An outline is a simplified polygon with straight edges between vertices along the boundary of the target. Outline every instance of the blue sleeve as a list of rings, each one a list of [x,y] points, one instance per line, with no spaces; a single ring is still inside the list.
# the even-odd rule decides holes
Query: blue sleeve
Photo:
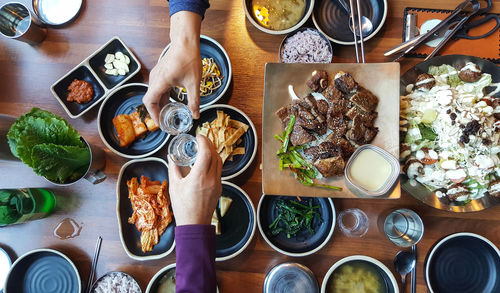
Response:
[[[198,14],[202,16],[203,19],[204,15],[204,14],[206,10],[210,7],[209,0],[170,0],[169,2],[170,16],[171,16],[177,12],[182,11],[190,11]]]

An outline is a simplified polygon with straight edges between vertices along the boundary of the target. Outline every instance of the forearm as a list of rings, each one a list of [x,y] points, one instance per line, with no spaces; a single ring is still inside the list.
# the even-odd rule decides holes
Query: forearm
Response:
[[[200,15],[193,12],[187,11],[181,11],[171,16],[171,20],[170,37],[172,45],[179,45],[182,47],[189,44],[189,47],[195,46],[197,47],[193,49],[199,49],[199,41],[201,22],[202,19]]]
[[[215,231],[213,226],[209,225],[187,225],[176,227],[175,231],[176,235],[176,293],[193,293],[197,292],[212,293],[216,292],[215,259]]]

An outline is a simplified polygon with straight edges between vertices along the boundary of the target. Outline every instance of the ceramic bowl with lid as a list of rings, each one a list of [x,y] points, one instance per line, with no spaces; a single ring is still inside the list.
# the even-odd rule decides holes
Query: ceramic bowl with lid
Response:
[[[398,179],[400,168],[399,161],[393,156],[382,148],[370,144],[366,144],[358,148],[352,155],[348,161],[344,170],[346,181],[350,187],[353,187],[359,195],[372,197],[386,195],[392,188]]]

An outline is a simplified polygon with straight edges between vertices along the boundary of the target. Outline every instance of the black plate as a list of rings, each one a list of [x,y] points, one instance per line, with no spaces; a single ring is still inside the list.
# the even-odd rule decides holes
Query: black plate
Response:
[[[229,115],[231,119],[243,122],[249,126],[249,128],[245,134],[241,137],[242,141],[239,146],[245,146],[245,154],[241,155],[237,155],[233,157],[233,161],[226,160],[222,169],[222,180],[227,180],[236,177],[245,171],[251,163],[257,151],[257,136],[255,128],[253,124],[247,116],[242,111],[227,105],[218,104],[216,105],[212,105],[201,110],[199,119],[193,121],[193,126],[190,133],[194,135],[197,127],[202,125],[205,122],[211,122],[217,118],[217,110],[222,110],[225,114]]]
[[[341,44],[354,44],[354,39],[353,34],[349,27],[349,18],[344,9],[338,1],[326,0],[320,0],[315,2],[315,5],[313,13],[313,20],[316,27],[332,41]],[[364,40],[368,40],[378,32],[385,21],[385,16],[384,14],[387,8],[387,4],[385,0],[371,0],[367,1],[361,1],[360,3],[362,14],[372,21],[373,26],[373,30],[371,34],[364,38]]]
[[[72,118],[75,118],[81,114],[92,106],[99,101],[104,96],[105,92],[104,88],[100,84],[94,76],[87,67],[82,65],[83,66],[78,67],[72,71],[65,77],[52,86],[52,90],[54,95],[67,110],[68,114],[71,114]],[[84,104],[80,104],[76,102],[68,102],[67,99],[69,93],[68,89],[69,85],[76,79],[86,81],[92,86],[94,91],[94,95],[91,101]]]
[[[286,254],[294,256],[304,256],[309,254],[326,243],[331,236],[335,225],[335,215],[333,203],[330,198],[310,197],[301,197],[301,204],[308,204],[312,200],[314,205],[320,205],[319,211],[322,221],[316,217],[313,221],[312,226],[316,234],[311,235],[307,229],[300,232],[294,237],[288,238],[283,232],[273,237],[270,233],[269,226],[278,217],[275,204],[278,199],[298,201],[296,197],[263,195],[260,201],[258,209],[259,225],[259,229],[266,241],[279,251]]]
[[[119,84],[132,75],[134,75],[139,68],[139,65],[135,58],[130,51],[119,39],[116,38],[112,40],[101,49],[92,57],[89,60],[89,65],[106,87],[106,88],[111,89]],[[105,74],[106,68],[104,67],[105,63],[105,58],[107,54],[114,54],[119,51],[123,53],[123,54],[128,56],[130,60],[129,68],[129,72],[125,75],[121,76],[120,74],[116,76]]]
[[[472,56],[460,55],[447,55],[434,57],[429,60],[418,64],[403,75],[400,80],[400,95],[406,95],[406,85],[414,83],[418,75],[428,71],[429,66],[438,66],[444,64],[448,64],[457,68],[463,67],[468,62],[472,62],[478,65],[483,72],[491,74],[493,83],[500,83],[500,68],[495,64],[480,58]],[[440,201],[432,192],[420,183],[412,184],[404,174],[401,178],[401,182],[403,189],[419,200],[426,204],[435,208],[455,212],[470,212],[483,210],[496,205],[500,203],[500,199],[487,195],[479,199],[473,200],[464,206],[449,202]],[[487,93],[495,90],[491,87],[487,87],[485,90]],[[493,97],[500,98],[500,93],[496,93]]]
[[[427,286],[431,292],[448,293],[446,292],[454,293],[458,292],[465,293],[481,293],[500,292],[500,251],[496,248],[494,244],[481,236],[470,233],[458,233],[446,237],[437,243],[430,251],[426,258],[425,267],[425,274]]]
[[[129,114],[135,111],[136,107],[142,104],[142,98],[147,90],[147,85],[143,84],[128,84],[120,87],[104,100],[99,111],[98,121],[99,131],[102,140],[111,150],[120,155],[129,158],[138,158],[147,156],[159,150],[167,141],[169,135],[159,129],[153,132],[148,132],[142,139],[137,139],[127,148],[120,146],[118,137],[114,126],[112,122],[113,118],[121,114]]]
[[[120,172],[117,184],[118,195],[117,208],[118,218],[120,226],[120,234],[122,243],[130,257],[141,260],[164,257],[170,253],[174,247],[174,241],[175,219],[169,224],[164,233],[160,238],[158,244],[154,246],[152,251],[144,253],[141,248],[140,237],[141,234],[134,225],[128,223],[128,219],[133,213],[130,201],[128,198],[128,188],[126,182],[133,177],[137,177],[140,181],[140,176],[144,175],[152,180],[157,180],[162,181],[166,179],[168,183],[168,168],[163,160],[155,158],[148,158],[146,159],[132,160],[125,164]]]
[[[5,288],[7,292],[44,293],[58,292],[73,293],[81,292],[81,281],[74,265],[56,251],[45,249],[31,251],[17,260],[12,267],[7,279]]]
[[[222,218],[220,215],[220,211],[219,204],[216,209],[219,219],[222,234],[216,236],[216,260],[220,261],[228,259],[233,257],[249,243],[254,233],[256,221],[254,208],[247,195],[240,190],[237,186],[231,183],[223,182],[222,196],[229,197],[233,200],[226,214]]]
[[[211,38],[201,34],[200,39],[200,50],[201,58],[213,58],[215,62],[218,66],[221,73],[224,78],[222,84],[215,92],[210,95],[203,97],[200,96],[200,107],[204,107],[215,103],[224,95],[228,88],[232,77],[232,70],[231,63],[229,57],[226,52],[223,48],[218,42]],[[160,57],[161,58],[166,52],[170,46],[169,44]],[[182,101],[185,104],[187,104],[187,98]],[[174,97],[173,99],[177,101]]]

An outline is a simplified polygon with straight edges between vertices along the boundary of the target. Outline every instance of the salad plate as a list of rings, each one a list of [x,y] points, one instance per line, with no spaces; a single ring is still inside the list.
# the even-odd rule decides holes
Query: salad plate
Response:
[[[439,73],[446,78],[447,82],[451,84],[456,98],[449,105],[450,111],[449,115],[456,113],[455,123],[449,123],[449,131],[443,126],[428,123],[432,129],[437,129],[438,133],[446,133],[455,129],[463,129],[454,135],[450,135],[450,142],[455,139],[454,143],[442,143],[444,134],[442,134],[435,139],[436,144],[423,147],[424,151],[434,150],[440,155],[433,175],[426,176],[429,181],[428,186],[448,185],[444,188],[428,188],[421,182],[426,182],[426,177],[419,177],[415,180],[411,180],[405,175],[401,176],[401,182],[403,189],[422,202],[438,209],[456,212],[469,212],[480,211],[500,203],[500,198],[483,193],[488,189],[488,184],[495,181],[495,168],[498,169],[497,156],[495,159],[493,148],[498,147],[498,142],[485,140],[495,139],[496,135],[493,127],[491,136],[480,137],[477,146],[473,146],[467,141],[471,136],[460,138],[468,127],[468,123],[476,119],[462,120],[462,112],[469,112],[463,101],[469,96],[475,98],[469,108],[478,108],[477,96],[493,96],[491,101],[500,96],[498,92],[494,92],[500,80],[500,70],[497,65],[477,57],[461,55],[449,55],[445,56],[439,56],[417,65],[408,71],[401,77],[400,86],[400,92],[402,96],[409,94],[408,90],[420,74],[428,72],[431,66],[440,66],[446,64],[457,69],[464,67],[470,61],[478,66],[482,73],[486,73],[491,76],[491,80],[485,75],[473,85],[470,89],[484,88],[483,93],[468,93],[461,82],[457,79],[458,86],[453,87],[454,83],[449,80],[453,74],[445,73],[443,67]],[[454,179],[447,182],[443,180],[441,185],[439,174],[443,172],[448,179],[446,164],[453,158],[456,162],[457,169],[463,169],[467,177]],[[475,171],[476,167],[480,169],[479,156],[489,155],[494,163],[491,171],[479,173]],[[450,200],[447,191],[454,187],[467,188],[468,194],[464,193],[463,197],[455,201]],[[407,136],[402,136],[402,140],[407,144],[412,145],[411,156],[416,156],[419,147],[415,147],[419,141],[425,141],[424,132],[429,133],[423,129],[422,139],[414,142]],[[452,154],[464,144],[462,159],[455,159],[453,154],[446,159],[441,156],[444,151]],[[442,103],[436,106],[436,117],[432,119],[441,125],[449,118],[440,115],[439,109],[448,109],[440,107]],[[478,124],[481,131],[486,128],[485,122],[487,115],[477,114],[483,122]],[[434,86],[430,92],[434,91],[439,85],[445,90],[446,85],[440,82],[438,77],[438,86]],[[408,129],[411,129],[412,117],[403,120],[409,121]],[[402,154],[407,147],[401,145]],[[422,168],[430,168],[428,164]],[[462,105],[459,110],[456,105]],[[452,127],[457,125],[461,128]],[[441,164],[446,161],[445,166]],[[406,169],[408,171],[409,164]]]

